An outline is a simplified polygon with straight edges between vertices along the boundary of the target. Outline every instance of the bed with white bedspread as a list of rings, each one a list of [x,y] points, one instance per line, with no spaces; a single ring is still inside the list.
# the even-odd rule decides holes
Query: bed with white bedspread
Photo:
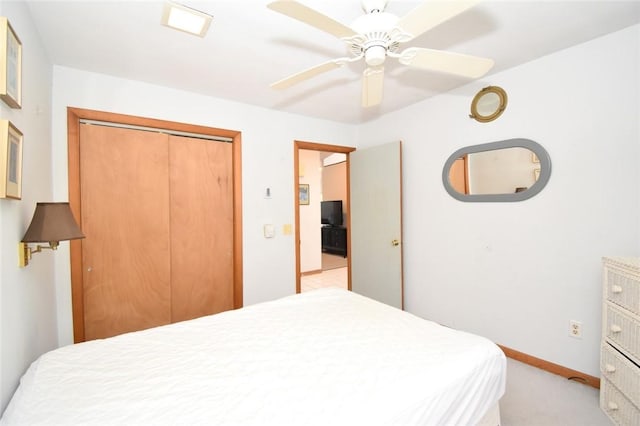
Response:
[[[506,361],[501,349],[485,338],[447,328],[348,291],[339,289],[322,289],[250,306],[237,310],[123,335],[63,347],[44,354],[29,367],[0,421],[2,425],[66,424],[83,425],[371,425],[477,425],[488,410],[495,407],[505,388]]]

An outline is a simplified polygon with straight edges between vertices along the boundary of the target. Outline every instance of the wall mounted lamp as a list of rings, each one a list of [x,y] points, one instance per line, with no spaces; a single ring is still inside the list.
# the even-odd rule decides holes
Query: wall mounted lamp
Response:
[[[60,241],[85,238],[74,218],[68,202],[38,202],[31,222],[23,238],[19,244],[19,266],[24,267],[28,264],[33,254],[40,252],[44,249],[56,250]],[[29,246],[28,243],[37,243],[40,242],[46,242],[49,246],[42,246],[38,244],[35,248]]]

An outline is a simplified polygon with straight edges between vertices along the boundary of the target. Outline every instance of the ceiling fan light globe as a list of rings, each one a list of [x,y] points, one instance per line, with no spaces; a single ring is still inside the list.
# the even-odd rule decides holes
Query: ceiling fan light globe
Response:
[[[378,66],[383,64],[385,60],[387,51],[385,47],[380,45],[376,45],[368,48],[365,52],[365,61],[367,65],[373,67]]]

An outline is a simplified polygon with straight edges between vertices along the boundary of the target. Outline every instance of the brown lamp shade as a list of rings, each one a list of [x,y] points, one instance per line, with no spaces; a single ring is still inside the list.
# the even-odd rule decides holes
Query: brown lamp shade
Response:
[[[21,242],[55,242],[76,239],[85,238],[74,218],[68,202],[38,202],[31,222]]]

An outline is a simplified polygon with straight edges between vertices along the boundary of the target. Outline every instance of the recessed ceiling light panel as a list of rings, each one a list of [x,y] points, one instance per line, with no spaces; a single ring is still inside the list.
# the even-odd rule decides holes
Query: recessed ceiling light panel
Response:
[[[206,34],[212,20],[212,16],[188,7],[178,4],[170,2],[166,2],[165,4],[161,23],[164,25],[174,29],[182,31],[202,37]]]

